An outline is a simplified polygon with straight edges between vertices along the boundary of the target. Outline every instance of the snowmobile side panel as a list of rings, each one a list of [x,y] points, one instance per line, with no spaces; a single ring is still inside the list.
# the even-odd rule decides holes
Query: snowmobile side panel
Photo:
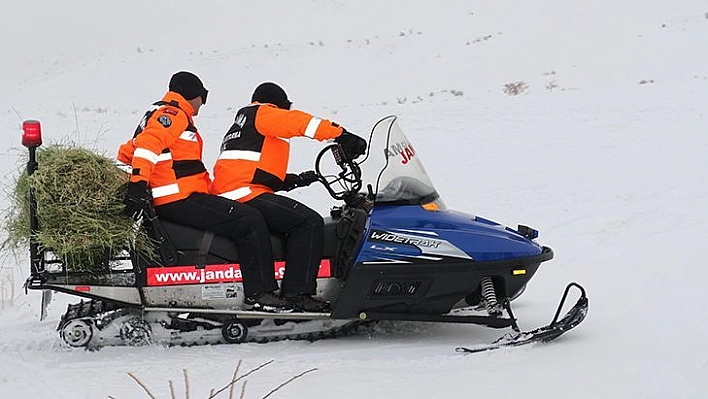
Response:
[[[147,286],[143,288],[146,306],[153,307],[188,308],[225,309],[237,310],[242,309],[244,297],[242,282],[225,282],[221,283],[193,284],[161,286]],[[340,290],[340,282],[334,278],[318,278],[317,283],[317,296],[326,300],[332,300],[337,297]]]
[[[509,296],[522,289],[534,275],[540,263],[553,257],[553,251],[549,248],[545,248],[541,254],[514,259],[500,261],[482,262],[431,261],[403,262],[383,260],[359,263],[352,268],[343,290],[336,302],[332,312],[334,318],[355,318],[362,312],[380,314],[385,313],[410,314],[413,321],[420,314],[446,314],[462,299],[477,292],[483,277],[491,277],[500,297]],[[525,273],[515,273],[521,269]]]
[[[452,211],[430,212],[417,205],[376,205],[373,209],[370,228],[362,252],[356,261],[361,262],[384,257],[409,257],[416,256],[449,257],[482,261],[490,261],[536,255],[542,253],[542,247],[526,237],[521,233],[491,221],[461,212]]]

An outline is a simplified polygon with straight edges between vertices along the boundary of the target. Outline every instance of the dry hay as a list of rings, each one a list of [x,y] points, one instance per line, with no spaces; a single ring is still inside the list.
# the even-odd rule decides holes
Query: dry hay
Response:
[[[141,231],[137,236],[133,230],[133,220],[122,213],[124,206],[125,185],[128,176],[115,166],[114,160],[75,145],[50,145],[37,150],[38,169],[30,177],[24,170],[16,176],[14,189],[10,192],[10,207],[5,216],[6,241],[2,244],[3,249],[23,247],[27,248],[30,239],[29,216],[29,194],[30,186],[34,191],[37,204],[37,216],[40,228],[35,237],[41,249],[50,249],[65,263],[68,271],[81,271],[98,272],[105,271],[105,261],[129,246],[151,254],[152,250],[145,232]]]

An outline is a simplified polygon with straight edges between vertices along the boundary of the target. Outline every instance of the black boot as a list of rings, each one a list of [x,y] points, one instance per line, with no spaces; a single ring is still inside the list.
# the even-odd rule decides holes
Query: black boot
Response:
[[[327,313],[331,311],[331,307],[329,302],[313,298],[309,295],[304,294],[300,294],[292,296],[286,294],[282,297],[294,308],[295,311],[307,312],[322,313]]]
[[[286,300],[271,292],[261,294],[248,297],[244,299],[244,306],[246,310],[260,311],[278,313],[287,313],[293,311],[293,305]]]

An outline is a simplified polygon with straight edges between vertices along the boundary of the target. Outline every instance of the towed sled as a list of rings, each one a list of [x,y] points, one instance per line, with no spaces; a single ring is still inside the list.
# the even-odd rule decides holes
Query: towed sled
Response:
[[[542,263],[553,258],[553,250],[537,243],[538,230],[520,224],[515,230],[475,215],[448,210],[428,177],[416,151],[397,124],[395,115],[378,120],[371,132],[367,156],[361,162],[346,160],[337,143],[326,146],[316,157],[315,170],[331,197],[342,202],[325,217],[325,249],[318,275],[316,297],[332,302],[331,313],[270,313],[245,310],[239,255],[230,239],[156,218],[154,210],[148,207],[142,224],[154,242],[160,259],[149,259],[137,252],[126,249],[121,255],[104,258],[100,273],[73,272],[50,250],[30,240],[30,275],[24,287],[43,291],[43,316],[53,291],[80,297],[82,301],[69,305],[58,326],[60,337],[69,346],[95,348],[107,345],[182,344],[261,342],[283,339],[317,339],[337,335],[369,321],[395,320],[474,324],[500,329],[509,328],[513,331],[489,345],[457,349],[466,353],[553,339],[583,322],[589,306],[585,291],[577,282],[568,284],[551,324],[522,333],[510,305],[521,294]],[[38,123],[26,124],[22,142],[29,150],[28,174],[37,169],[35,150],[41,143]],[[275,277],[280,279],[285,271],[283,238],[272,235]],[[40,230],[34,211],[37,205],[30,192],[30,225],[32,233]],[[570,290],[579,291],[577,302],[561,317]]]

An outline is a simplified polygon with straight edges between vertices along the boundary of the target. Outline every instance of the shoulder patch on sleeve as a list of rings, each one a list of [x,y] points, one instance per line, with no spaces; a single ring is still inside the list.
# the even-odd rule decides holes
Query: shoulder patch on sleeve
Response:
[[[158,122],[166,128],[170,127],[172,123],[172,120],[166,115],[160,115],[157,119]]]
[[[166,114],[175,115],[175,117],[178,113],[178,111],[174,109],[170,108],[163,108],[163,113],[168,113]]]

